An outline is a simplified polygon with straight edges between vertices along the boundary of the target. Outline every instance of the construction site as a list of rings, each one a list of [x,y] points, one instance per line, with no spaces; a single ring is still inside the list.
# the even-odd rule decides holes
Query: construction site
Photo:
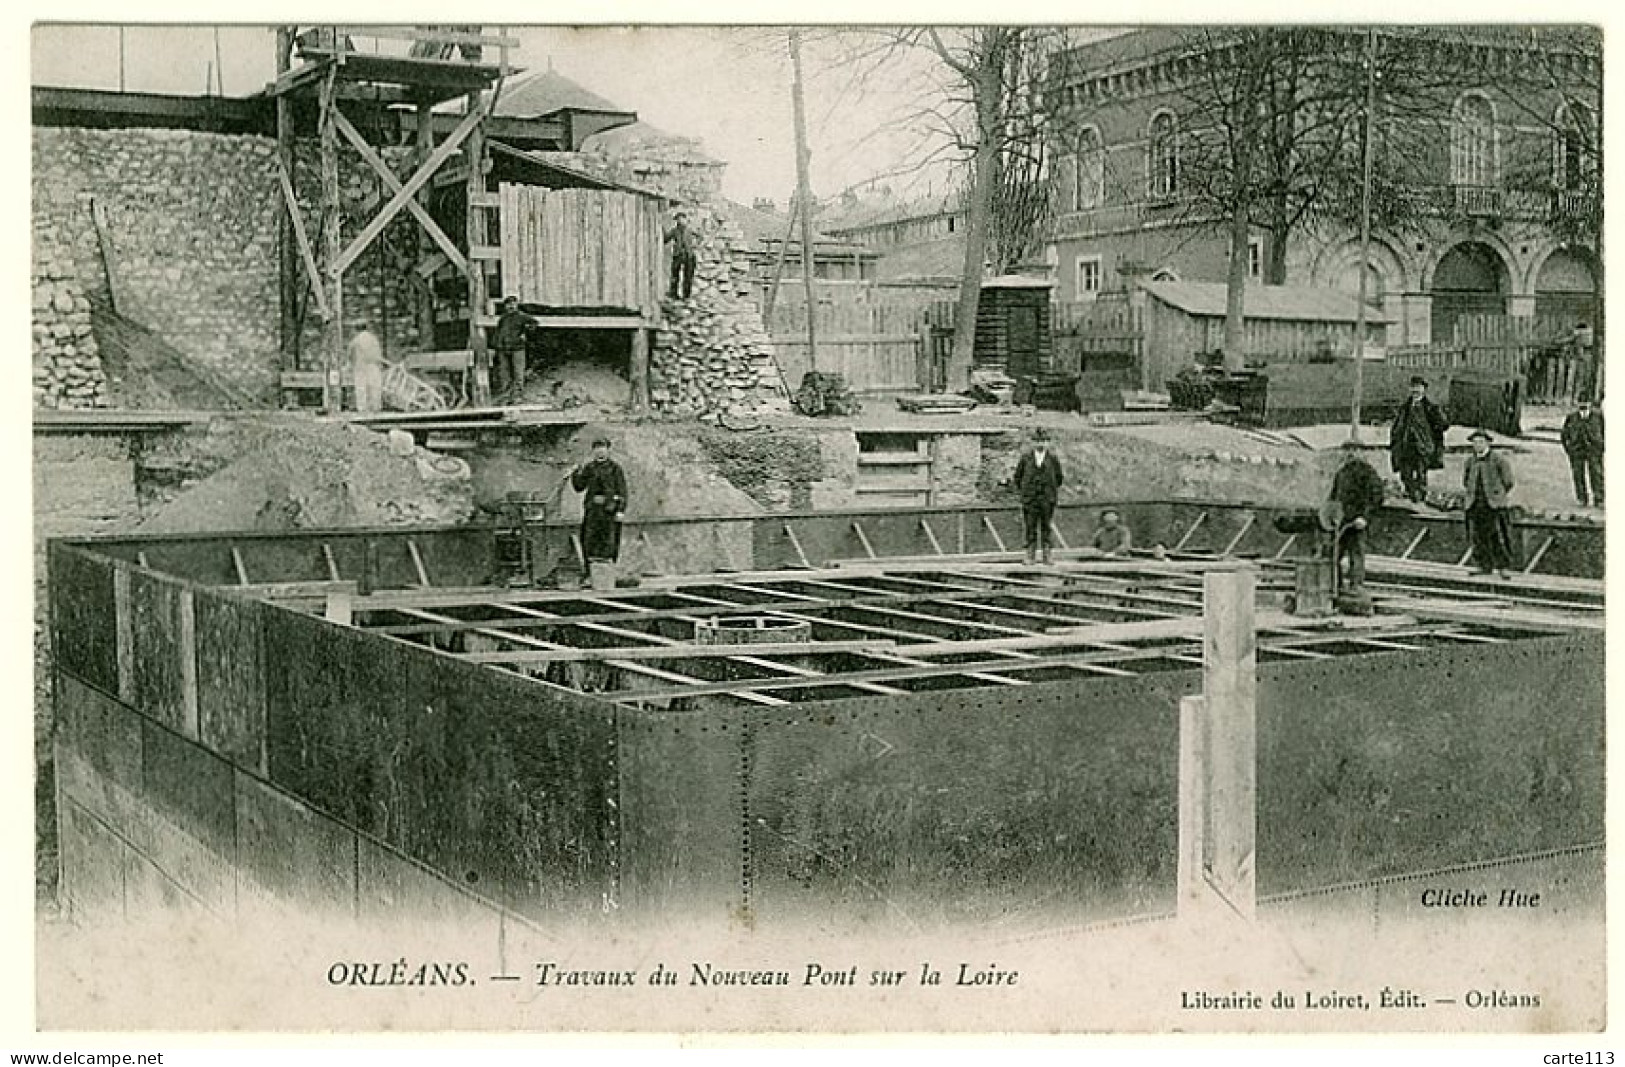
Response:
[[[391,960],[403,930],[469,958],[486,987],[572,948],[584,968],[594,944],[629,968],[639,943],[722,944],[772,970],[808,945],[952,944],[973,965],[1024,958],[1027,981],[1107,995],[1059,962],[1070,952],[1128,963],[1150,950],[1140,1009],[1070,1016],[1024,1004],[933,1007],[919,1028],[1589,1029],[1603,1024],[1604,528],[1600,507],[1574,506],[1554,408],[1524,407],[1522,432],[1489,435],[1519,470],[1510,575],[1476,574],[1460,486],[1470,424],[1450,428],[1431,498],[1375,510],[1352,608],[1322,515],[1348,426],[1263,427],[1164,406],[1049,412],[1001,398],[940,414],[852,371],[864,409],[831,418],[797,411],[792,391],[819,344],[781,344],[757,285],[764,258],[720,199],[695,188],[709,164],[595,155],[591,140],[632,120],[600,99],[533,104],[509,33],[376,27],[277,28],[275,81],[241,100],[35,87],[35,761],[42,1017],[57,1026],[173,1026],[178,1009],[117,994],[88,962],[119,931],[151,929],[162,961],[248,930],[321,933],[341,961],[381,930]],[[1172,1012],[1178,989],[1334,981],[1433,982],[1423,1016],[1225,1019]],[[335,983],[318,969],[253,1003],[199,987],[202,1025],[510,1025],[506,1001],[321,1005],[298,994]],[[604,440],[628,484],[613,560],[589,558],[579,471]],[[1067,477],[1036,557],[1012,480],[1039,427]],[[699,233],[694,294],[667,293],[670,217],[681,208]],[[1542,903],[1438,919],[1424,891],[1482,887]],[[505,296],[525,311],[530,368],[514,381],[493,341]],[[586,997],[543,1027],[615,1028],[625,1006]],[[380,405],[366,403],[355,333],[370,330],[386,359]],[[838,1028],[884,1027],[883,1005],[851,1001]],[[1108,511],[1133,535],[1123,552],[1095,548]],[[924,367],[944,343],[927,322],[904,361]],[[1010,334],[996,326],[981,369],[1008,371]],[[682,1027],[695,1001],[672,1000],[641,1025]],[[780,1015],[759,1006],[718,1025],[775,1028]],[[1366,426],[1364,454],[1387,475],[1383,426]],[[879,333],[829,342],[891,360]],[[1515,998],[1463,1011],[1468,986]],[[1360,971],[1396,946],[1404,967]]]

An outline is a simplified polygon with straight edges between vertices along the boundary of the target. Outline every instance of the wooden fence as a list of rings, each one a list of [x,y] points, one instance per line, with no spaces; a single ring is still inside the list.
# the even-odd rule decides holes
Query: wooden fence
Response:
[[[1536,404],[1567,404],[1593,391],[1594,355],[1579,352],[1570,340],[1566,321],[1554,318],[1517,318],[1499,315],[1464,316],[1455,323],[1455,344],[1408,346],[1388,349],[1389,363],[1418,371],[1474,370],[1502,378],[1522,378],[1524,400]]]
[[[929,386],[925,355],[929,352],[924,303],[852,302],[815,304],[814,308],[818,370],[843,374],[855,392],[913,392]],[[779,366],[792,390],[810,367],[806,303],[776,303],[767,327],[778,354]]]

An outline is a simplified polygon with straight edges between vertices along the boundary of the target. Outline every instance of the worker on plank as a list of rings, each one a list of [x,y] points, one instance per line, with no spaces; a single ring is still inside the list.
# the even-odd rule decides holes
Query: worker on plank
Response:
[[[1389,446],[1392,468],[1401,477],[1407,499],[1419,503],[1426,503],[1429,471],[1443,469],[1444,435],[1449,423],[1440,407],[1427,397],[1428,382],[1421,375],[1410,378],[1410,395],[1400,406],[1390,429]]]
[[[497,391],[506,396],[509,403],[518,403],[522,400],[527,374],[527,352],[532,333],[538,328],[536,320],[520,309],[517,297],[511,295],[504,297],[492,340],[492,346],[497,354],[497,367],[502,380]]]
[[[1365,551],[1370,520],[1383,503],[1385,492],[1382,480],[1375,470],[1361,455],[1361,444],[1350,439],[1341,445],[1342,459],[1334,475],[1328,502],[1330,532],[1334,538],[1332,553],[1334,571],[1341,575],[1347,561],[1347,579],[1337,584],[1346,596],[1355,597],[1362,595],[1365,575]]]

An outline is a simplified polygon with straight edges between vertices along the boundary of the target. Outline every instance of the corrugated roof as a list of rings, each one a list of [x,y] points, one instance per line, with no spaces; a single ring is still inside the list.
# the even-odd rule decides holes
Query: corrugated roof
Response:
[[[534,71],[507,82],[497,102],[496,115],[506,117],[538,117],[564,110],[590,111],[617,114],[633,114],[627,110],[550,69]]]
[[[1244,297],[1244,312],[1248,319],[1326,322],[1355,322],[1358,312],[1358,300],[1353,296],[1333,288],[1293,286],[1247,286]],[[1149,293],[1158,299],[1191,315],[1206,317],[1223,317],[1226,312],[1226,285],[1222,283],[1187,281],[1149,281],[1142,284]],[[1394,320],[1384,309],[1368,305],[1365,319],[1372,323],[1386,323]]]

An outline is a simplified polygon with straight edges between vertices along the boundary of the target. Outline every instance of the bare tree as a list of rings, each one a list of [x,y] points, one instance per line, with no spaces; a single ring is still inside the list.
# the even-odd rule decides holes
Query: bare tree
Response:
[[[921,130],[936,143],[921,156],[935,159],[949,152],[963,169],[964,253],[954,325],[954,342],[947,370],[948,388],[960,390],[969,384],[981,287],[987,264],[1003,272],[1029,256],[1047,229],[1050,207],[1045,160],[1045,110],[1042,104],[1043,53],[1051,42],[1051,31],[1036,27],[995,25],[972,27],[914,27],[842,31],[847,42],[841,61],[854,85],[905,58],[928,57],[933,61],[911,88],[910,101],[898,123]]]

